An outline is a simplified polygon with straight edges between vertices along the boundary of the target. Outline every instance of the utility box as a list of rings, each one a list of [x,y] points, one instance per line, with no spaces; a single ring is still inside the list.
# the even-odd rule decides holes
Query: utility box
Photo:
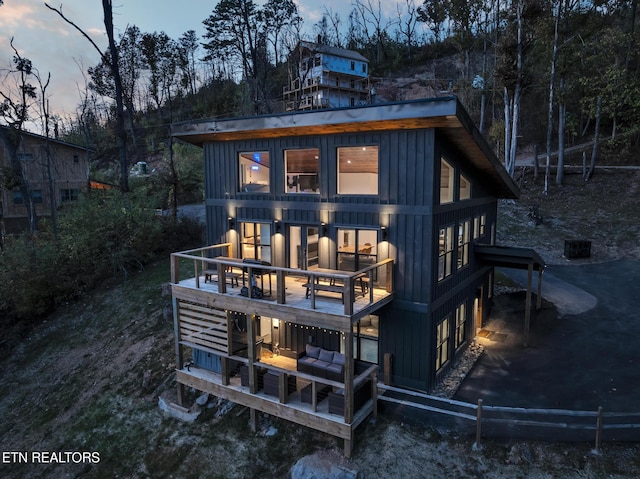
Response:
[[[591,254],[591,241],[581,240],[565,240],[564,249],[564,256],[569,259],[589,258]]]

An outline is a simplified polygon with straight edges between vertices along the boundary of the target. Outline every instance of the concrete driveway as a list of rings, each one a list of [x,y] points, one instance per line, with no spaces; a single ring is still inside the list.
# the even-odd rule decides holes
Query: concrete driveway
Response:
[[[524,306],[524,292],[498,296],[489,320],[483,329],[485,338],[479,337],[477,341],[485,345],[485,351],[458,390],[455,399],[475,403],[481,397],[485,404],[529,408],[559,408],[594,411],[600,406],[609,411],[631,412],[640,410],[640,260],[622,260],[608,263],[573,266],[549,266],[543,277],[543,309],[532,316],[529,347],[523,348]],[[519,271],[509,269],[509,275],[518,280]],[[523,275],[519,281],[526,282]]]

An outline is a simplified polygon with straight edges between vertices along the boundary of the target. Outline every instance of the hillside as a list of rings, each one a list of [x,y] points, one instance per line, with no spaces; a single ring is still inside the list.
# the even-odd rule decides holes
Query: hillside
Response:
[[[554,444],[486,441],[478,452],[472,449],[472,439],[395,423],[383,417],[357,432],[354,456],[349,462],[340,456],[341,443],[328,436],[261,415],[259,434],[250,433],[248,410],[212,401],[195,422],[185,423],[163,416],[158,407],[158,395],[174,389],[173,323],[167,312],[168,297],[161,294],[169,276],[169,262],[164,260],[123,284],[107,285],[79,301],[67,305],[31,332],[2,363],[2,380],[0,388],[0,413],[4,419],[0,427],[4,451],[43,452],[86,451],[99,453],[98,464],[21,464],[4,462],[0,468],[3,477],[55,478],[64,477],[288,477],[288,471],[298,459],[318,451],[324,461],[361,473],[361,477],[420,477],[547,478],[636,477],[640,476],[639,445],[605,444],[603,455],[591,454],[592,444]],[[565,187],[554,187],[550,196],[542,196],[540,182],[534,184],[529,176],[524,177],[522,199],[501,204],[498,242],[534,246],[550,262],[567,262],[562,256],[563,238],[587,238],[593,241],[593,256],[588,261],[608,261],[622,257],[639,258],[640,206],[636,202],[640,171],[599,170],[590,183],[584,183],[578,175],[568,175]],[[537,204],[543,223],[535,226],[527,217],[530,206]]]

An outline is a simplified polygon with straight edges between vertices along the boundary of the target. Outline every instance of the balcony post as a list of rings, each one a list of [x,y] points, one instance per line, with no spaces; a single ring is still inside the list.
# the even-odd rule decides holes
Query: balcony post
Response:
[[[344,408],[344,415],[345,423],[351,424],[353,422],[354,412],[354,401],[353,386],[354,379],[355,361],[353,357],[353,334],[351,329],[345,333],[345,361],[344,384],[344,399],[345,403]]]
[[[179,304],[175,296],[172,300],[173,304],[174,327],[175,345],[175,350],[176,370],[182,370],[184,362],[182,346],[180,343],[181,339],[179,323]],[[184,395],[184,384],[177,382],[177,404],[183,407]]]
[[[255,326],[256,316],[252,314],[247,316],[247,351],[248,361],[249,383],[250,392],[255,395],[258,391],[258,384],[256,371],[254,365],[256,359],[255,336]]]
[[[281,270],[277,270],[276,273],[277,303],[280,304],[286,304],[286,279],[285,272]]]

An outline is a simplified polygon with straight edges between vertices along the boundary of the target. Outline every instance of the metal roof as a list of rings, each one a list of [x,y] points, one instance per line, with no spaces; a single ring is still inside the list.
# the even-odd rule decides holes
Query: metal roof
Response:
[[[294,112],[243,118],[209,119],[173,124],[172,135],[186,142],[201,146],[208,142],[351,133],[434,128],[443,135],[454,148],[461,159],[470,162],[475,168],[491,190],[497,197],[514,198],[519,197],[519,188],[508,174],[485,138],[478,130],[456,97],[445,97],[409,101],[368,105],[355,107]]]
[[[344,49],[306,41],[301,41],[297,44],[299,49],[306,49],[314,53],[320,53],[359,61],[368,63],[368,59],[359,53],[353,50]]]
[[[529,265],[532,265],[533,269],[539,271],[543,270],[546,266],[545,262],[534,249],[530,248],[507,246],[477,244],[474,248],[475,255],[481,260],[492,265],[497,266],[520,269],[528,269]]]

